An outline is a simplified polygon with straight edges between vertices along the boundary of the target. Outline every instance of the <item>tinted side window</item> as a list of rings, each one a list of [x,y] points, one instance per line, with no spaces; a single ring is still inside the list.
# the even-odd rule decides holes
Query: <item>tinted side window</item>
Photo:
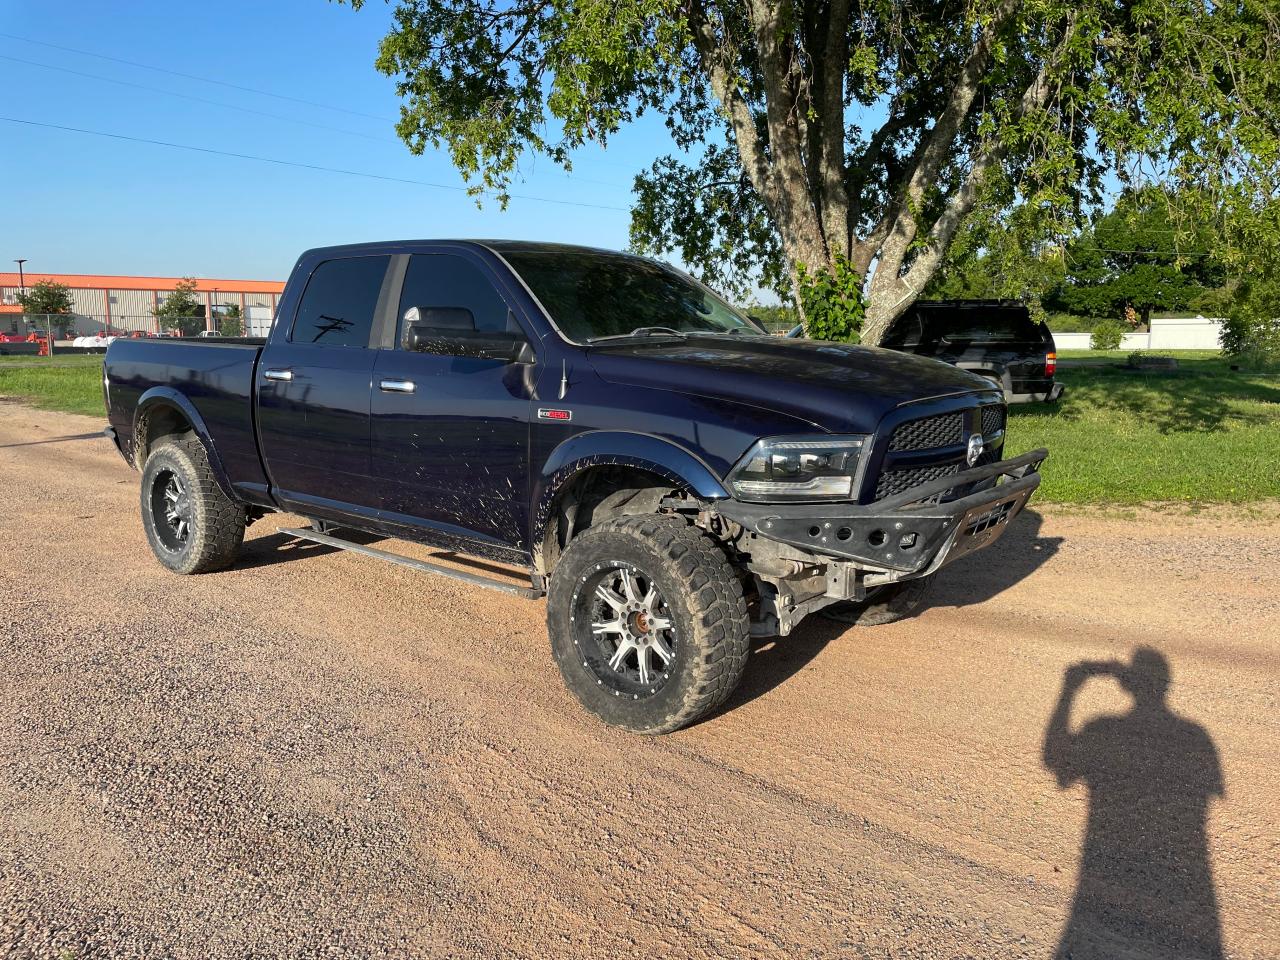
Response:
[[[321,263],[311,275],[295,318],[290,338],[294,343],[314,343],[324,346],[347,347],[367,347],[375,311],[389,259],[386,255],[329,260]]]
[[[488,278],[477,265],[460,256],[448,254],[419,254],[411,257],[404,280],[398,314],[400,328],[397,332],[397,343],[401,342],[404,313],[411,308],[469,310],[478,331],[518,331],[518,326],[509,317],[508,305]]]
[[[945,337],[952,340],[992,341],[1039,341],[1041,336],[1036,324],[1031,320],[1025,308],[1011,307],[976,307],[972,308],[935,309],[924,312],[925,340],[934,341]]]

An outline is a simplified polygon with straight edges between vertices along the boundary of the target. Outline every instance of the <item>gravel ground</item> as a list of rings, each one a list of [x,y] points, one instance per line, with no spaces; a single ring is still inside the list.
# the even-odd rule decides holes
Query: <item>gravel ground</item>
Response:
[[[720,715],[665,739],[632,739],[588,719],[563,690],[547,649],[543,606],[314,546],[295,546],[274,531],[288,519],[273,516],[253,526],[242,563],[221,575],[174,578],[150,558],[137,517],[136,479],[87,419],[1,404],[0,415],[0,956],[859,957],[1275,957],[1280,939],[1280,651],[1280,517],[1273,507],[1250,516],[1165,510],[1140,520],[1081,510],[1027,513],[997,549],[945,570],[930,609],[901,625],[856,630],[813,619],[787,640],[757,644],[742,689]],[[1114,714],[1043,753],[1066,668],[1079,660],[1129,659],[1138,647],[1155,648],[1173,670],[1167,707],[1158,703],[1158,658],[1147,656],[1135,703],[1108,677],[1086,681],[1071,712],[1072,731],[1095,715]]]

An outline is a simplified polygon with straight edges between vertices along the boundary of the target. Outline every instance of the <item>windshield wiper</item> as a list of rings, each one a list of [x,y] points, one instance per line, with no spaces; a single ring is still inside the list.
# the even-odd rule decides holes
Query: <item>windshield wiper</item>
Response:
[[[687,339],[687,333],[673,328],[662,326],[642,326],[634,329],[628,333],[594,337],[588,338],[587,342],[591,343],[636,337],[661,336],[672,336],[682,339]]]

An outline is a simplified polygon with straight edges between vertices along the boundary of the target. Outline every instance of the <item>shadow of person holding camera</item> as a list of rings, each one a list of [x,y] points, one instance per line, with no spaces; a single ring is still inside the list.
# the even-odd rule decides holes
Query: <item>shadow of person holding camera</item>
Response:
[[[1062,690],[1044,736],[1043,761],[1063,788],[1082,781],[1089,792],[1088,819],[1074,901],[1056,953],[1059,960],[1112,957],[1223,958],[1224,952],[1206,832],[1206,816],[1210,799],[1224,795],[1223,777],[1214,743],[1203,727],[1172,712],[1166,703],[1171,668],[1162,653],[1146,647],[1137,649],[1129,665],[1116,661],[1076,663],[1066,670]],[[1073,734],[1069,717],[1076,693],[1092,677],[1113,677],[1135,702],[1128,714],[1097,717]]]

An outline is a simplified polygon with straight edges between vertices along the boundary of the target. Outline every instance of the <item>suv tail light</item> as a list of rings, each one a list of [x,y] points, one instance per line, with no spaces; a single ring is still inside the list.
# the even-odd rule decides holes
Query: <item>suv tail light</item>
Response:
[[[1050,378],[1055,375],[1057,362],[1056,352],[1047,352],[1045,360],[1045,377]]]

